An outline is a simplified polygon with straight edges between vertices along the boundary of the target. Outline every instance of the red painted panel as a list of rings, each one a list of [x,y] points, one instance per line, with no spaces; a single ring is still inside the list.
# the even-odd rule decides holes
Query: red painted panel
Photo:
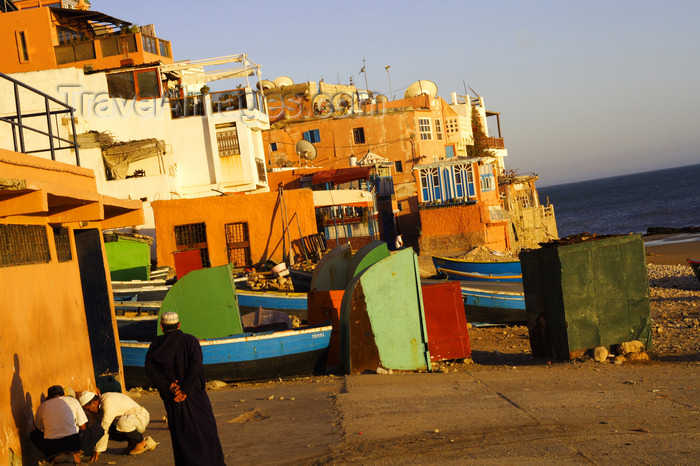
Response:
[[[308,316],[307,318],[309,326],[326,325],[327,320],[332,322],[332,329],[330,342],[326,362],[327,366],[336,366],[340,364],[339,354],[340,350],[339,330],[340,326],[339,321],[341,304],[344,293],[344,290],[332,290],[330,291],[312,291],[308,293]]]
[[[425,318],[428,337],[428,345],[432,361],[459,359],[471,357],[471,349],[465,312],[459,282],[453,281],[436,284],[422,285],[422,290]]]
[[[174,252],[175,267],[177,279],[180,279],[192,270],[198,270],[203,268],[202,263],[201,254],[199,249],[194,249],[190,250],[186,250]]]

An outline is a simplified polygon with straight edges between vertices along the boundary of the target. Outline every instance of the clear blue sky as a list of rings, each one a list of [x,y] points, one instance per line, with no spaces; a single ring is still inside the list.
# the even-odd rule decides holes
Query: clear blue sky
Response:
[[[541,186],[700,163],[700,0],[569,1],[374,1],[334,2],[287,1],[239,2],[216,0],[206,2],[122,0],[92,0],[94,9],[140,25],[155,23],[157,36],[172,42],[175,59],[202,59],[243,52],[262,67],[264,77],[270,79],[286,74],[299,83],[307,80],[348,83],[351,75],[364,88],[364,76],[359,73],[365,57],[369,89],[389,95],[389,82],[384,66],[390,65],[392,93],[402,95],[406,87],[420,78],[436,82],[439,95],[449,101],[450,91],[464,92],[464,82],[485,98],[486,109],[501,112],[502,133],[509,151],[506,166],[524,173],[538,172]]]

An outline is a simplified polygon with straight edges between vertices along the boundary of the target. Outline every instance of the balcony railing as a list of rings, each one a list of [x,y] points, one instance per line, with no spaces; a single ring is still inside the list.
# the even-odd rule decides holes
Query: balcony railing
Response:
[[[179,98],[170,98],[169,102],[171,113],[171,118],[174,119],[193,116],[204,116],[204,96],[200,94]]]
[[[72,134],[76,134],[74,114],[74,108],[34,88],[4,74],[0,72],[0,77],[12,83],[14,95],[16,114],[4,117],[0,117],[0,121],[9,123],[12,127],[14,151],[27,154],[47,152],[51,152],[51,159],[56,160],[55,154],[57,150],[74,149],[76,156],[76,165],[80,166],[79,150],[77,142],[58,137],[58,132],[54,133],[54,125],[52,115],[69,114]],[[23,113],[20,96],[20,87],[34,94],[27,100],[34,101],[37,97],[44,100],[44,111],[28,113]],[[25,131],[30,131],[47,137],[49,147],[45,149],[26,150],[25,137]],[[27,125],[26,120],[30,118],[41,118],[46,120],[46,130]],[[52,103],[58,105],[58,110],[51,110]],[[64,142],[65,146],[55,146]]]
[[[244,87],[231,90],[213,92],[210,94],[212,105],[212,112],[217,113],[229,111],[233,111],[247,109],[249,104],[253,109],[262,111],[264,108],[263,102],[264,97],[259,91],[253,91],[246,94]]]
[[[486,145],[488,149],[505,149],[505,147],[503,138],[490,137],[486,137],[488,138],[485,138]]]
[[[140,33],[132,33],[126,34],[116,33],[102,36],[93,40],[81,40],[59,45],[54,47],[57,65],[60,65],[77,62],[94,60],[102,58],[124,55],[128,53],[145,52],[167,58],[172,58],[170,42]]]

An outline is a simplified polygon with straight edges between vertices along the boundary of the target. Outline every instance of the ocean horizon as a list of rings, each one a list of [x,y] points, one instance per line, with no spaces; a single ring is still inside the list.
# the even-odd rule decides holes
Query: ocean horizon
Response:
[[[537,188],[541,204],[553,203],[559,236],[564,237],[585,232],[596,234],[614,234],[645,233],[649,227],[660,227],[679,228],[700,226],[700,164],[692,165],[562,184]]]

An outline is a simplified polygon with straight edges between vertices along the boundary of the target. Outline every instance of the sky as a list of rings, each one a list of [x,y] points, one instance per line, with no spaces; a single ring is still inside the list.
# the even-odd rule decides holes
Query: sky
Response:
[[[487,110],[501,113],[501,132],[507,148],[506,168],[540,175],[539,187],[700,163],[700,0],[649,1],[645,0],[527,1],[441,1],[385,0],[345,2],[276,1],[246,2],[215,0],[204,2],[148,0],[91,0],[93,9],[139,25],[154,24],[158,37],[171,41],[175,60],[200,59],[243,53],[260,66],[265,80],[287,75],[297,82],[325,80],[330,83],[348,84],[351,76],[359,87],[364,87],[365,75],[359,72],[365,63],[368,87],[375,92],[402,97],[407,86],[421,78],[436,82],[439,95],[449,102],[452,91],[462,94],[470,87],[484,98]]]

